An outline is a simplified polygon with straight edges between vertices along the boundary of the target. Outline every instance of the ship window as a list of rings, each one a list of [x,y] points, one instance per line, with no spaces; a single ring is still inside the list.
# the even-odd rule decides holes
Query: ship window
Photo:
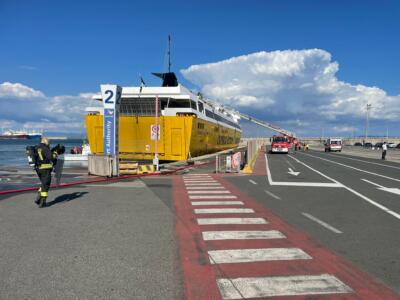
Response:
[[[120,111],[121,115],[150,116],[155,115],[155,98],[148,98],[142,97],[144,98],[122,98],[121,100]],[[167,99],[159,98],[158,113],[160,115],[162,110],[165,105]]]
[[[191,108],[195,110],[197,110],[197,106],[195,101],[191,100],[190,99]]]
[[[202,102],[198,102],[199,111],[203,113],[204,113],[204,106]]]
[[[172,97],[169,101],[168,109],[169,108],[190,108],[190,101],[187,99],[182,100],[180,99],[172,99]]]
[[[206,109],[205,112],[207,117],[212,118],[214,118],[214,113]]]
[[[217,114],[206,109],[206,116],[210,118],[212,118],[222,123],[228,124],[229,125],[238,129],[240,129],[240,126],[237,124],[229,120],[228,120],[221,116]]]

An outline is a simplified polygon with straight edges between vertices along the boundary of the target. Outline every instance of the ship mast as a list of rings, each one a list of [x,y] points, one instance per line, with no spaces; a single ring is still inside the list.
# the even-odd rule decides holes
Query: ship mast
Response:
[[[172,72],[170,71],[171,67],[171,56],[170,47],[171,41],[171,37],[172,36],[168,35],[168,73]]]

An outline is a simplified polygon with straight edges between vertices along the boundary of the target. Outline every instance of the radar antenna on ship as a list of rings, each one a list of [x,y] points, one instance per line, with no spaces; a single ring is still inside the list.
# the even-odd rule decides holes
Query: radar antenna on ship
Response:
[[[171,38],[169,34],[168,37],[168,49],[167,53],[168,59],[168,72],[162,73],[151,73],[154,75],[162,79],[163,80],[162,85],[162,87],[173,87],[178,86],[178,81],[176,76],[174,72],[171,72],[171,47],[170,49],[171,42]]]

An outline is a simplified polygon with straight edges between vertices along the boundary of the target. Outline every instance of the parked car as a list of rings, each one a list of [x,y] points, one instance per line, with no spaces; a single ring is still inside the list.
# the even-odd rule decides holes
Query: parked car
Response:
[[[329,138],[325,144],[325,152],[337,152],[335,151],[341,152],[342,150],[342,139],[338,138]]]
[[[358,142],[354,143],[354,146],[362,146],[362,143]]]
[[[382,148],[383,143],[381,142],[379,142],[375,144],[374,147],[377,148]]]
[[[387,148],[396,148],[396,144],[391,142],[388,142],[387,146],[389,147]]]
[[[367,148],[372,148],[373,147],[372,143],[368,142],[366,143],[364,143],[364,147]]]
[[[394,148],[399,149],[400,149],[400,143]]]

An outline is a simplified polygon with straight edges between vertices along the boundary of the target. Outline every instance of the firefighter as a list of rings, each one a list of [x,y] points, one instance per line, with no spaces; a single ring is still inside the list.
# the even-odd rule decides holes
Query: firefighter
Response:
[[[35,202],[39,207],[46,207],[46,201],[51,182],[51,173],[56,162],[58,155],[56,151],[51,151],[49,147],[49,143],[48,139],[43,137],[40,144],[37,147],[37,155],[36,168],[37,174],[41,182],[41,185],[38,192],[38,196]]]

